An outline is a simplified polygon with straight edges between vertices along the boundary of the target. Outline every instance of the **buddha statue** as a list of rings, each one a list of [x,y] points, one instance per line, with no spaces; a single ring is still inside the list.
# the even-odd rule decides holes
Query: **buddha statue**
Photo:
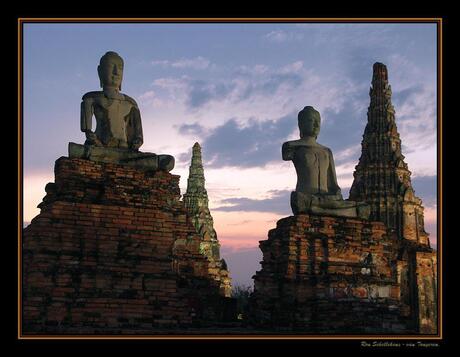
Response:
[[[134,99],[120,92],[123,77],[124,61],[117,53],[109,51],[102,56],[97,69],[102,90],[89,92],[83,96],[81,106],[81,131],[85,133],[86,139],[84,145],[69,143],[69,157],[83,158],[95,161],[115,163],[139,168],[170,171],[174,166],[174,158],[170,155],[158,155],[151,153],[143,153],[138,150],[143,143],[143,134],[139,107]],[[96,120],[96,130],[92,130],[93,115]]]
[[[321,118],[320,113],[310,106],[306,106],[298,115],[298,123],[300,131],[300,139],[286,142],[282,145],[282,154],[283,160],[292,160],[296,169],[297,177],[296,190],[291,193],[291,207],[294,215],[306,213],[336,216],[368,218],[371,210],[367,204],[343,199],[340,188],[337,182],[334,160],[331,150],[316,141],[320,131]]]
[[[81,109],[81,131],[85,133],[87,140],[84,144],[108,147],[138,149],[143,144],[143,138],[140,114],[138,106],[134,99],[124,94],[120,93],[123,74],[123,60],[116,52],[107,52],[100,60],[98,71],[101,86],[104,91],[95,91],[86,93],[82,98]],[[96,119],[96,131],[92,132],[92,119],[93,113]]]

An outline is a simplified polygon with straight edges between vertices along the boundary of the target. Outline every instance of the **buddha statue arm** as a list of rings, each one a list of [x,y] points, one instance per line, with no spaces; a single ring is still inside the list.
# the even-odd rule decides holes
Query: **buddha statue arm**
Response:
[[[81,103],[81,131],[84,132],[91,131],[92,127],[92,119],[93,113],[92,100],[91,100],[84,98],[83,99]]]
[[[93,109],[93,102],[92,98],[87,98],[85,94],[82,100],[81,107],[81,131],[85,133],[87,139],[86,144],[92,145],[96,145],[100,146],[102,145],[96,135],[92,130],[92,117],[94,112]]]
[[[338,199],[342,199],[341,189],[340,188],[337,181],[335,165],[332,153],[330,149],[328,149],[329,159],[328,174],[327,172],[328,182],[328,188],[329,194],[334,195],[336,195]]]
[[[130,113],[129,128],[128,130],[129,134],[129,146],[131,149],[138,150],[143,143],[143,132],[142,128],[140,112],[137,106],[132,108]]]
[[[282,159],[286,161],[293,160],[294,156],[294,149],[292,144],[290,143],[292,142],[285,142],[282,146]]]

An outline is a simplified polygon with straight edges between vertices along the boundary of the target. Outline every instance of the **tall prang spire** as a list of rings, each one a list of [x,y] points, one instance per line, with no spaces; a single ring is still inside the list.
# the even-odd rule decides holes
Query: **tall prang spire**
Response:
[[[201,147],[197,141],[193,146],[192,153],[191,164],[189,168],[189,174],[186,193],[182,196],[185,206],[189,212],[196,230],[201,236],[200,249],[201,253],[207,257],[211,264],[211,268],[217,271],[217,278],[219,281],[223,295],[227,296],[231,296],[231,279],[228,272],[226,262],[220,258],[220,246],[214,226],[213,218],[208,207],[209,200],[205,185],[205,181]]]
[[[382,221],[391,229],[396,232],[399,238],[414,241],[421,244],[429,246],[428,234],[424,230],[423,208],[421,199],[415,196],[410,179],[411,174],[401,152],[401,142],[395,120],[395,111],[391,101],[392,90],[389,84],[387,67],[383,64],[378,62],[373,65],[372,85],[370,89],[370,103],[367,114],[368,120],[364,133],[362,143],[362,153],[354,174],[354,181],[350,190],[350,200],[365,201],[371,205],[371,219]]]
[[[365,129],[363,144],[363,154],[360,160],[367,162],[378,163],[401,160],[402,165],[407,169],[407,165],[402,161],[404,157],[401,152],[401,142],[395,121],[395,111],[391,101],[392,92],[388,80],[388,73],[387,68],[384,64],[376,62],[373,67],[372,85],[369,92],[370,98],[370,104],[368,110],[368,122]]]
[[[204,242],[212,243],[217,249],[210,246],[209,249],[204,249],[203,253],[210,258],[219,259],[219,244],[217,240],[217,236],[213,226],[213,219],[210,213],[208,205],[208,196],[205,187],[205,183],[204,170],[202,160],[201,146],[196,142],[192,149],[192,155],[191,164],[189,168],[189,175],[187,183],[187,190],[183,197],[184,202],[186,207],[193,217],[193,222],[197,231],[202,234]]]
[[[192,155],[191,164],[189,170],[189,175],[187,183],[187,194],[201,194],[201,198],[205,200],[201,205],[205,204],[206,206],[208,203],[208,198],[205,186],[204,170],[202,160],[201,147],[197,141],[193,146],[192,151]]]

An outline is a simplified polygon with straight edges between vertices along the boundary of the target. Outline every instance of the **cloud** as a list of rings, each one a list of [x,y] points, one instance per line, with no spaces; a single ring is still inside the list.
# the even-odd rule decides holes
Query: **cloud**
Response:
[[[285,65],[277,69],[272,69],[265,65],[258,64],[251,67],[245,66],[241,66],[233,71],[234,82],[238,85],[235,89],[236,94],[235,97],[239,100],[248,100],[249,98],[257,95],[272,96],[279,93],[280,89],[292,91],[299,87],[312,72],[305,69],[303,61],[296,61]]]
[[[273,190],[268,192],[271,197],[264,199],[254,199],[243,197],[229,198],[221,200],[220,202],[222,206],[215,208],[212,210],[228,212],[236,211],[257,212],[269,212],[286,216],[291,214],[290,203],[290,198],[291,190]]]
[[[173,66],[171,67],[180,68],[188,68],[198,70],[202,70],[206,69],[210,66],[211,62],[207,59],[200,56],[195,58],[189,59],[182,59],[175,62],[171,64]]]
[[[226,167],[264,167],[268,163],[280,160],[280,149],[283,142],[296,137],[296,112],[306,105],[312,105],[321,112],[323,122],[318,142],[328,147],[333,151],[337,166],[348,164],[356,165],[360,154],[360,146],[367,121],[367,109],[369,105],[369,90],[372,74],[372,64],[376,61],[387,62],[394,93],[393,98],[396,111],[396,121],[401,137],[406,160],[414,173],[433,173],[427,171],[427,165],[431,165],[433,155],[425,155],[436,147],[435,94],[421,76],[419,82],[401,80],[405,73],[417,74],[414,64],[402,55],[386,54],[384,50],[388,45],[369,48],[353,43],[349,49],[344,49],[343,63],[330,72],[321,74],[316,67],[307,65],[302,61],[297,60],[275,67],[259,63],[254,65],[241,65],[236,68],[224,67],[221,76],[196,79],[185,76],[174,78],[160,78],[153,83],[170,94],[169,101],[176,109],[179,104],[183,114],[191,116],[198,125],[190,124],[178,127],[178,133],[200,141],[208,152],[207,166],[213,168]],[[189,161],[189,152],[176,155],[179,160]],[[424,159],[420,158],[423,149]]]
[[[295,61],[276,69],[271,69],[267,65],[259,64],[252,66],[240,66],[234,69],[224,69],[224,74],[217,78],[192,78],[186,74],[180,77],[158,78],[152,84],[159,89],[164,90],[171,99],[183,101],[187,109],[195,111],[204,109],[211,104],[222,103],[229,103],[232,107],[236,104],[247,103],[255,101],[263,102],[272,97],[285,98],[291,92],[302,86],[307,77],[313,85],[316,80],[311,71],[305,69],[303,61]],[[147,91],[144,95],[149,95]]]
[[[155,66],[159,66],[177,68],[183,69],[202,70],[208,69],[211,65],[210,60],[200,56],[193,58],[184,58],[177,60],[173,61],[167,60],[155,60],[150,63]]]
[[[177,126],[177,128],[178,132],[182,135],[195,136],[193,137],[199,136],[205,132],[206,130],[203,126],[198,123],[193,123],[191,124],[184,124]]]
[[[437,176],[420,176],[411,178],[412,186],[414,189],[416,195],[422,199],[424,206],[432,206],[436,205],[437,201]]]
[[[192,79],[187,82],[187,99],[186,103],[189,108],[194,109],[200,108],[211,102],[228,100],[232,103],[236,103],[249,100],[255,96],[273,96],[281,90],[291,90],[300,86],[304,79],[300,72],[303,64],[300,60],[275,71],[269,72],[268,67],[261,65],[257,65],[251,68],[238,68],[234,73],[231,79],[221,80],[214,80]]]
[[[188,79],[189,81],[189,77],[185,75],[184,75],[178,78],[169,77],[163,78],[158,78],[153,81],[153,85],[166,90],[183,90],[186,86]]]
[[[168,66],[170,65],[170,61],[166,60],[155,60],[150,62],[154,66]]]
[[[424,92],[424,87],[419,83],[417,84],[412,86],[398,91],[395,91],[392,96],[392,101],[394,105],[398,107],[403,105],[404,104],[409,100],[413,99],[414,97],[415,96]]]
[[[300,41],[304,39],[304,34],[300,32],[289,31],[279,30],[275,30],[270,32],[265,35],[264,36],[265,39],[271,42],[278,43],[291,42],[296,41]]]
[[[279,125],[271,125],[269,121],[263,121],[256,117],[248,120],[246,124],[242,126],[237,124],[243,118],[237,117],[228,121],[222,126],[214,128],[204,144],[210,144],[210,150],[218,156],[213,162],[214,166],[219,165],[217,159],[222,162],[220,166],[249,166],[264,165],[272,160],[279,160],[279,153],[282,142],[290,135],[295,134],[297,111],[305,105],[311,103],[320,110],[322,106],[323,128],[319,142],[330,147],[334,151],[347,149],[354,146],[354,151],[345,156],[339,158],[339,165],[345,159],[358,159],[359,151],[356,146],[360,144],[366,121],[366,110],[368,102],[367,91],[358,91],[354,83],[347,81],[338,81],[329,77],[319,80],[318,76],[313,74],[312,70],[305,70],[303,61],[296,61],[262,76],[253,73],[249,67],[242,68],[236,73],[238,82],[232,93],[243,102],[260,101],[271,107],[273,102],[284,100],[281,106],[285,111],[283,119],[274,119]],[[232,155],[229,157],[217,149],[222,149]],[[294,105],[293,101],[304,104],[302,106]],[[235,155],[240,156],[239,160],[233,160]],[[272,130],[278,131],[278,135],[273,135]],[[265,160],[261,156],[270,154]],[[299,93],[307,93],[301,97]]]
[[[333,152],[336,166],[351,161],[357,162],[361,151],[361,145],[362,137],[366,123],[366,108],[364,104],[358,96],[352,97],[350,95],[348,103],[339,110],[335,110],[331,108],[327,108],[321,113],[322,121],[321,130],[317,141],[330,148]]]
[[[407,88],[403,94],[405,100],[401,100],[395,94],[395,101],[401,103],[397,106],[395,105],[398,129],[400,133],[403,146],[403,154],[408,154],[412,152],[417,152],[436,147],[437,131],[436,97],[435,92],[421,85]]]
[[[261,121],[254,118],[249,119],[244,126],[235,118],[228,120],[221,125],[207,130],[203,127],[186,125],[179,127],[179,133],[185,135],[190,134],[200,136],[205,136],[203,144],[207,149],[210,158],[207,163],[211,167],[237,166],[242,167],[263,166],[270,162],[280,160],[280,148],[283,142],[291,135],[296,132],[296,112],[292,112],[278,119]],[[340,98],[334,101],[334,106],[328,106],[322,112],[322,127],[318,142],[332,149],[337,166],[352,162],[356,164],[360,154],[362,137],[367,120],[367,108],[369,104],[368,91],[358,91],[355,85],[348,83],[349,91]],[[257,93],[276,91],[280,83],[287,82],[295,83],[299,78],[290,76],[294,74],[290,71],[287,76],[278,81],[273,77],[263,83],[253,84],[245,90],[246,97]],[[405,103],[421,92],[420,86],[413,89],[407,89],[400,95],[396,96],[399,103]],[[428,130],[429,125],[423,126],[418,119],[411,126],[411,122],[403,121],[402,126],[406,129],[417,125],[416,130]],[[208,92],[205,100],[210,100],[218,95]],[[303,68],[301,64],[292,65],[290,70]],[[340,87],[334,87],[335,92],[340,92]],[[338,86],[343,86],[346,84],[339,83]],[[222,94],[230,92],[222,90]],[[418,100],[414,105],[420,104]],[[399,117],[396,123],[400,123]]]
[[[161,100],[156,92],[152,90],[149,90],[139,95],[139,104],[143,106],[154,107],[160,107],[164,105],[164,102]]]
[[[188,83],[188,92],[187,105],[191,108],[196,108],[200,107],[213,100],[220,100],[226,98],[235,88],[235,83],[230,83],[222,82],[214,83],[210,81],[200,80],[190,80]]]
[[[240,211],[247,212],[269,212],[285,216],[291,214],[290,203],[290,194],[292,190],[271,190],[267,192],[268,198],[233,197],[221,199],[212,210],[226,212],[236,212]],[[417,177],[412,179],[412,184],[417,196],[421,198],[425,207],[431,209],[436,206],[436,176],[426,176],[422,177]],[[344,198],[347,197],[347,192],[353,180],[353,168],[355,163],[350,163],[349,165],[337,167],[337,172],[339,177],[341,172],[345,172],[340,180],[339,184],[341,187]]]
[[[142,100],[146,100],[154,98],[156,94],[155,93],[153,90],[149,90],[151,91],[148,91],[139,96],[139,99]]]
[[[308,38],[312,47],[321,48],[327,46],[328,50],[334,49],[343,50],[357,44],[362,46],[371,47],[377,44],[389,46],[395,43],[395,36],[391,34],[390,25],[388,24],[381,25],[377,24],[336,24],[332,23],[328,24],[303,24],[295,24],[294,26],[298,29],[298,33],[304,34],[304,37]]]
[[[246,98],[255,94],[265,94],[269,95],[278,92],[280,88],[285,88],[287,87],[292,90],[300,86],[303,81],[303,77],[299,74],[294,72],[284,71],[279,73],[274,73],[259,81],[251,85],[248,85],[249,91],[243,92],[246,94],[241,98]]]
[[[297,126],[296,114],[292,113],[276,120],[258,121],[254,119],[250,119],[245,126],[241,126],[234,118],[228,120],[223,124],[212,129],[208,129],[208,134],[202,142],[202,146],[206,148],[206,167],[215,168],[230,166],[237,167],[248,167],[263,166],[272,161],[279,161],[281,158],[281,146],[283,142],[295,129]],[[204,128],[197,124],[193,126],[194,132],[204,133]],[[184,126],[179,127],[179,132],[184,133],[190,126]]]
[[[350,158],[354,160],[354,159],[360,155],[361,151],[361,145],[359,144],[354,144],[334,154],[333,153],[335,163],[346,164],[350,159]]]

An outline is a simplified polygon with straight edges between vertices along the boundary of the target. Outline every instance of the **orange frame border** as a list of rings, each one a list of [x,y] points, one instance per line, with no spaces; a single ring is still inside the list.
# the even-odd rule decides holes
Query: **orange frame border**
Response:
[[[119,339],[125,339],[138,340],[142,339],[179,340],[246,340],[250,339],[257,340],[271,339],[290,340],[381,340],[443,340],[443,334],[443,300],[442,288],[443,283],[442,236],[443,229],[442,208],[442,195],[443,191],[442,182],[442,149],[443,85],[442,81],[443,73],[442,67],[443,59],[443,18],[439,17],[432,18],[18,18],[17,26],[18,34],[18,249],[17,253],[18,263],[18,282],[17,339],[22,340],[61,340],[66,339],[77,340],[98,339],[102,340]],[[437,178],[438,216],[437,223],[438,287],[438,335],[432,335],[277,335],[138,335],[22,335],[22,298],[21,294],[22,278],[22,226],[23,222],[22,207],[23,202],[22,177],[22,87],[22,67],[23,23],[41,23],[43,22],[56,23],[198,23],[353,23],[436,23],[437,29],[437,136]]]

